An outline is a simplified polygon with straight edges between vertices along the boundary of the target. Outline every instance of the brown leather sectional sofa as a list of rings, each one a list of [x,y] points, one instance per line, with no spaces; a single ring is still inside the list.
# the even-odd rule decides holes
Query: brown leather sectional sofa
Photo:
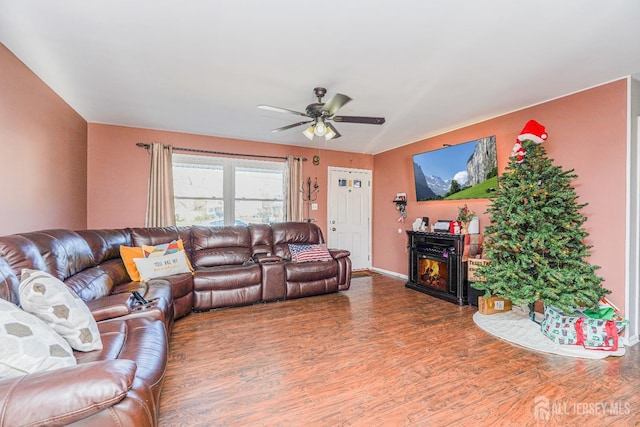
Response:
[[[83,353],[74,350],[77,366],[0,379],[0,425],[42,425],[157,426],[160,395],[168,358],[169,341],[174,320],[191,312],[322,294],[349,289],[351,277],[351,263],[348,250],[330,250],[332,261],[291,262],[289,244],[323,244],[322,230],[313,223],[290,223],[258,224],[248,226],[141,228],[101,230],[47,230],[0,237],[0,297],[19,305],[18,288],[23,268],[45,271],[63,281],[87,304],[97,322],[104,349]],[[194,273],[185,273],[138,282],[131,281],[120,255],[120,246],[158,245],[182,238],[185,251],[194,269]],[[131,293],[136,290],[149,302],[137,304]]]

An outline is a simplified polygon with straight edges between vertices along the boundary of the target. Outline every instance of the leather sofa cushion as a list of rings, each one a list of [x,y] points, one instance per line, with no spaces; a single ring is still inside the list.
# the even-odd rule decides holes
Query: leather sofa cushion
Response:
[[[84,353],[80,352],[73,352],[79,364],[83,364],[106,360],[126,359],[134,361],[137,367],[135,376],[143,381],[152,391],[157,400],[167,364],[168,352],[168,340],[163,322],[158,320],[140,317],[122,319],[115,319],[98,323],[98,328],[100,332],[103,345],[103,350]]]
[[[336,261],[312,261],[314,262],[298,263],[289,262],[285,263],[286,278],[287,282],[307,282],[337,277],[338,271],[338,265]]]
[[[18,274],[23,268],[44,271],[63,281],[74,290],[78,296],[85,301],[93,300],[109,294],[114,284],[122,283],[126,277],[118,267],[122,263],[119,257],[105,262],[98,266],[95,262],[94,252],[81,234],[67,230],[47,230],[38,232],[12,235],[0,237],[0,256],[9,263],[14,274]]]
[[[318,295],[333,292],[337,292],[339,288],[336,276],[328,278],[314,281],[292,282],[286,282],[286,296],[288,299],[299,298],[307,296]]]
[[[23,235],[16,234],[0,237],[0,256],[13,268],[14,272],[19,272],[24,268],[47,271],[47,266],[36,244]]]
[[[251,265],[210,267],[197,270],[194,276],[194,291],[237,289],[261,283],[261,272],[260,268],[256,263]]]
[[[121,401],[132,387],[135,378],[136,364],[130,360],[110,360],[90,363],[59,369],[54,372],[40,372],[17,378],[10,381],[4,379],[0,384],[0,407],[3,408],[2,421],[4,425],[66,425],[79,421],[85,421],[87,417],[97,413]]]
[[[131,313],[132,303],[131,297],[123,293],[121,294],[117,294],[109,295],[99,299],[90,301],[86,303],[93,316],[97,322],[104,320],[111,319],[128,315]]]
[[[250,237],[248,227],[242,226],[206,227],[198,226],[192,226],[193,248],[193,257],[192,255],[193,266],[196,270],[203,267],[211,267],[229,265],[237,265],[242,264],[250,260],[252,255],[250,245]]]
[[[112,293],[115,286],[131,281],[130,280],[122,261],[119,257],[105,261],[99,265],[82,271],[68,278],[64,282],[86,302],[98,299]]]
[[[194,253],[193,263],[196,269],[230,265],[241,265],[250,260],[251,256],[250,248],[212,248],[198,251]]]
[[[174,299],[176,298],[180,298],[189,294],[192,292],[192,278],[193,274],[190,272],[188,273],[177,274],[156,279],[152,279],[147,282],[150,288],[154,288],[158,286],[166,286],[170,288]]]
[[[195,291],[193,301],[193,309],[199,311],[238,306],[256,303],[260,302],[262,293],[262,287],[259,283],[254,285],[240,288],[214,291],[209,290]]]
[[[196,270],[194,276],[193,309],[198,310],[209,310],[214,308],[227,307],[250,304],[260,302],[262,295],[262,274],[259,264],[250,264],[246,265],[230,265],[214,267],[203,267]]]
[[[249,224],[248,227],[251,241],[252,255],[261,254],[273,253],[272,242],[273,238],[270,224]]]
[[[190,313],[193,305],[193,277],[192,273],[185,273],[183,274],[178,274],[157,279],[153,279],[148,282],[150,287],[167,286],[171,289],[173,298],[174,319],[184,317]]]
[[[109,260],[120,258],[120,254],[119,250],[120,246],[130,246],[131,242],[130,235],[125,229],[99,229],[97,230],[85,230],[77,231],[78,234],[85,239],[92,251],[95,265],[99,265]]]
[[[96,265],[93,257],[93,253],[87,242],[75,231],[59,229],[53,229],[23,234],[25,237],[34,242],[46,264],[46,269],[36,268],[33,269],[46,271],[63,281],[77,273],[85,269]]]
[[[183,240],[184,248],[187,253],[191,253],[190,227],[179,227],[174,226],[170,227],[133,228],[129,230],[131,237],[131,245],[138,247],[145,245],[149,245],[154,246],[171,242],[171,241],[181,239]]]
[[[291,256],[288,245],[290,244],[317,244],[324,243],[323,236],[321,230],[317,225],[312,223],[289,222],[277,223],[271,224],[273,239],[273,246],[274,254],[286,260],[290,260]]]
[[[85,302],[95,300],[103,297],[109,295],[114,285],[112,278],[100,267],[93,267],[70,277],[64,283],[71,289]]]

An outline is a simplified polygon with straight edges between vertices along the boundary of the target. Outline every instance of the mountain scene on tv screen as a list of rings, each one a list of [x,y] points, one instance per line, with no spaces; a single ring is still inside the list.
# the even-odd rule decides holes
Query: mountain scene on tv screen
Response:
[[[413,162],[415,186],[417,201],[487,198],[497,187],[497,157],[495,135],[421,154],[413,155]]]

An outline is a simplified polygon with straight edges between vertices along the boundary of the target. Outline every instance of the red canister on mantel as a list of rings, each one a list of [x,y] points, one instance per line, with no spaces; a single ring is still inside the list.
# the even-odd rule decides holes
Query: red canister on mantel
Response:
[[[461,224],[459,221],[450,221],[449,226],[449,232],[453,234],[460,234],[460,230]]]

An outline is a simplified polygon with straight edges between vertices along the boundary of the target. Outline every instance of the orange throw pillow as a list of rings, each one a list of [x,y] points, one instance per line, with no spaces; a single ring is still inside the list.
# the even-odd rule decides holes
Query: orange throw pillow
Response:
[[[127,272],[129,276],[132,281],[140,281],[141,278],[133,258],[144,258],[143,251],[141,247],[136,247],[120,246],[120,254],[125,266]]]

